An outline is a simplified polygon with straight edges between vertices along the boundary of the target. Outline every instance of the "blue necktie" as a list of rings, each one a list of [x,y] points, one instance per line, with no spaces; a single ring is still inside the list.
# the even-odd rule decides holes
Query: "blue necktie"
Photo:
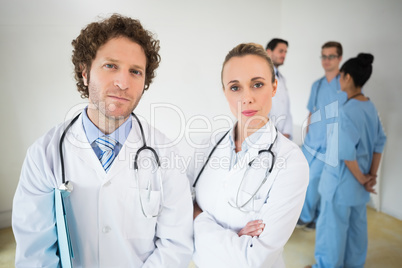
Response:
[[[95,140],[96,143],[100,149],[101,149],[102,153],[99,158],[100,161],[102,165],[106,172],[108,172],[115,157],[115,154],[113,150],[117,142],[116,140],[108,136],[102,136]]]

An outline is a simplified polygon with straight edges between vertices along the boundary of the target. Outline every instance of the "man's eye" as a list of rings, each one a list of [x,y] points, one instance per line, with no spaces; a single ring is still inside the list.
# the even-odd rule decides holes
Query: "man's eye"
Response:
[[[142,73],[142,72],[137,70],[133,70],[130,72],[136,75],[141,75]]]
[[[115,65],[113,64],[105,64],[105,67],[108,68],[115,68]]]

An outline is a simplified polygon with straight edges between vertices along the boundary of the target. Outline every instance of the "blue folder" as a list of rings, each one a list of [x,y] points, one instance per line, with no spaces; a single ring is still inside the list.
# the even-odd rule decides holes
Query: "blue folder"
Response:
[[[72,264],[73,252],[69,232],[67,221],[66,212],[64,201],[64,198],[69,198],[64,196],[66,191],[55,189],[55,200],[56,222],[58,242],[59,255],[61,263],[61,268],[73,268]]]

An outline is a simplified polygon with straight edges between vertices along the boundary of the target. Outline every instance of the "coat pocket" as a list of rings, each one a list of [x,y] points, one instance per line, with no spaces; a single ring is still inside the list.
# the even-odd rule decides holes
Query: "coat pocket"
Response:
[[[153,239],[155,235],[156,231],[157,214],[158,214],[161,203],[161,195],[160,191],[149,191],[142,189],[134,188],[130,188],[129,193],[126,198],[126,204],[124,220],[125,236],[129,239],[135,238],[148,239]]]

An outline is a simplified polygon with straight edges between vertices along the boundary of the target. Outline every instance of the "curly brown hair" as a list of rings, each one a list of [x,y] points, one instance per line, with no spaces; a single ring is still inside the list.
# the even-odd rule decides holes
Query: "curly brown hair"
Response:
[[[224,61],[222,65],[221,76],[222,87],[224,88],[223,82],[222,80],[224,67],[229,60],[234,57],[242,57],[248,55],[253,55],[258,56],[262,58],[267,61],[268,66],[269,66],[272,78],[271,77],[271,82],[274,83],[275,81],[275,75],[274,70],[273,63],[271,59],[266,52],[262,46],[262,45],[254,43],[242,43],[233,48],[226,56]]]
[[[76,39],[72,41],[73,50],[72,61],[74,65],[75,76],[77,88],[80,93],[82,98],[89,98],[88,86],[84,84],[82,73],[85,69],[88,70],[88,84],[89,82],[89,70],[99,48],[111,39],[119,37],[126,37],[138,44],[143,48],[147,60],[147,64],[145,74],[145,83],[144,90],[147,90],[152,81],[155,76],[155,71],[159,65],[160,61],[159,48],[160,50],[159,40],[154,39],[153,34],[142,27],[140,21],[127,17],[122,16],[118,14],[113,14],[112,16],[98,22],[91,23],[81,30],[80,34]]]

